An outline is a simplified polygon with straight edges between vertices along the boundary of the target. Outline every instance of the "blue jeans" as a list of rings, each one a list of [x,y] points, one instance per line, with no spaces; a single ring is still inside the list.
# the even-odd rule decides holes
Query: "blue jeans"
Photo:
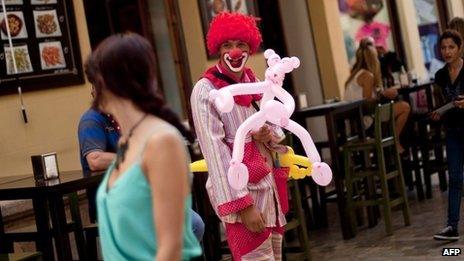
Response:
[[[464,128],[448,128],[446,135],[446,147],[448,163],[449,180],[448,211],[448,226],[451,226],[457,230],[460,214],[460,209],[463,183],[464,149]]]
[[[201,242],[205,229],[205,225],[200,215],[191,209],[190,209],[192,228],[192,230],[199,242]]]

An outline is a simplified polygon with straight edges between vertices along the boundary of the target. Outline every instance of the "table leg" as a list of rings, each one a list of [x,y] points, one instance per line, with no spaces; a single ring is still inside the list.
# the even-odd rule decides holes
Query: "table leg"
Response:
[[[298,183],[300,187],[300,192],[302,199],[303,205],[303,209],[308,221],[307,225],[308,229],[312,229],[324,227],[327,227],[327,213],[325,195],[325,188],[318,186],[311,178],[307,178]],[[291,142],[290,146],[294,149],[295,153],[298,154],[305,155],[305,152],[299,141],[295,143]],[[296,121],[297,123],[307,129],[306,119],[297,118]],[[305,187],[309,187],[310,191],[312,206],[309,206],[308,201],[309,197]],[[318,150],[322,157],[321,149],[318,146]]]
[[[0,209],[0,253],[9,253],[14,252],[14,249],[13,242],[10,241],[6,239],[4,226],[3,217],[1,211],[1,207]]]
[[[36,241],[36,247],[38,251],[42,252],[43,258],[45,260],[54,260],[54,254],[53,245],[52,234],[50,230],[49,221],[48,209],[47,205],[46,200],[40,196],[36,196],[32,201],[35,215],[35,219],[37,230],[41,237]]]
[[[62,195],[53,195],[49,197],[49,201],[51,216],[52,224],[55,236],[55,240],[58,260],[69,261],[67,260],[72,260],[72,256],[70,242],[67,227],[66,215],[63,200]]]
[[[208,195],[205,186],[207,180],[208,174],[206,173],[195,173],[193,180],[194,186],[193,194],[195,202],[194,202],[197,208],[195,209],[202,218],[205,224],[205,232],[201,244],[203,245],[204,253],[204,260],[209,261],[218,260],[222,260],[222,248],[220,232],[220,222],[216,216],[212,207],[210,203]]]
[[[433,96],[432,91],[433,85],[429,85],[425,90],[426,90],[426,94],[427,104],[428,112],[434,111],[432,110],[434,109],[433,102]]]
[[[344,193],[343,174],[339,171],[342,169],[340,165],[339,158],[340,158],[339,147],[337,143],[336,130],[335,122],[333,113],[329,112],[326,116],[326,120],[328,135],[330,151],[331,155],[332,163],[331,167],[333,172],[333,178],[335,183],[337,196],[337,202],[339,211],[339,215],[341,223],[343,238],[345,239],[349,239],[354,237],[353,232],[350,227],[349,215],[347,215],[346,202]]]
[[[424,194],[422,178],[421,173],[420,161],[418,155],[418,149],[416,144],[413,149],[412,147],[413,154],[415,182],[416,186],[418,199],[419,201],[423,200],[425,196]]]
[[[320,200],[320,209],[319,207],[320,213],[319,212],[320,218],[320,222],[321,220],[320,226],[323,228],[327,228],[328,226],[327,206],[327,197],[325,187],[321,186],[320,185],[318,189]]]
[[[314,203],[314,199],[312,197],[312,190],[310,182],[310,180],[306,178],[295,184],[295,185],[299,186],[300,196],[301,196],[302,208],[304,212],[306,221],[307,223],[308,229],[310,228],[312,229],[317,228],[317,224],[315,216],[308,203],[308,201],[310,197],[309,195],[311,195],[312,202]],[[309,187],[309,192],[307,191],[307,187]],[[318,204],[318,202],[315,203]]]

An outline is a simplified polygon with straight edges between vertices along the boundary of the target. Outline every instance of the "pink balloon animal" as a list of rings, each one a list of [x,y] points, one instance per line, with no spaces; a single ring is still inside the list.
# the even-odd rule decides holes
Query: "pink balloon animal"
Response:
[[[268,67],[265,73],[265,80],[261,82],[249,83],[241,83],[235,84],[216,90],[210,91],[209,98],[221,112],[226,113],[232,111],[234,104],[233,96],[239,95],[264,94],[260,104],[260,110],[244,121],[237,130],[234,142],[232,156],[228,173],[228,181],[232,188],[239,190],[245,187],[248,182],[248,169],[242,162],[244,154],[244,148],[246,136],[250,131],[258,131],[267,121],[290,131],[296,135],[302,143],[306,154],[311,162],[313,167],[311,175],[316,183],[325,187],[331,181],[332,175],[330,167],[325,163],[321,162],[321,158],[309,133],[302,126],[290,119],[295,107],[295,103],[293,97],[286,91],[282,87],[286,72],[289,73],[300,66],[300,60],[296,57],[286,57],[281,59],[271,48],[264,52],[264,55],[267,60]],[[276,98],[281,102],[273,99]]]

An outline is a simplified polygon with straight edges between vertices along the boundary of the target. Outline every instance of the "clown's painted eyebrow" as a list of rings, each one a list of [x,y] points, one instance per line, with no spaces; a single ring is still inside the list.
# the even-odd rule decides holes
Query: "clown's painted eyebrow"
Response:
[[[232,46],[232,43],[229,41],[225,42],[221,45],[221,47],[228,48]]]

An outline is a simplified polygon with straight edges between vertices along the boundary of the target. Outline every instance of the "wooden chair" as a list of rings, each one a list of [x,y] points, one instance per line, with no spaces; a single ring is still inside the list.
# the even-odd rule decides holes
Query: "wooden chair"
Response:
[[[80,259],[83,260],[87,260],[86,256],[85,247],[84,249],[85,243],[83,229],[80,215],[79,206],[79,201],[77,193],[71,193],[66,196],[69,203],[71,215],[71,221],[67,223],[67,232],[73,232],[74,234],[77,247],[77,251]],[[34,241],[37,247],[43,239],[44,235],[36,231],[28,231],[26,232],[19,232],[7,233],[7,239],[3,238],[0,242],[0,253],[4,253],[13,252],[13,242],[27,242]],[[4,229],[2,214],[0,209],[0,229]],[[53,235],[53,228],[49,228],[48,234],[46,237]],[[39,207],[44,208],[48,208],[47,203],[43,202]],[[36,222],[38,222],[37,217],[36,215]],[[49,253],[43,252],[46,254],[51,254]]]
[[[387,234],[392,236],[392,232],[391,212],[393,207],[400,205],[402,206],[404,221],[406,226],[410,225],[410,214],[401,165],[401,160],[397,148],[397,142],[394,124],[393,106],[390,102],[389,104],[380,105],[376,108],[375,117],[375,138],[347,143],[343,147],[345,174],[345,184],[347,191],[347,211],[349,215],[353,233],[356,233],[357,227],[355,213],[356,209],[372,206],[383,206],[383,211]],[[368,162],[364,168],[355,167],[353,160],[353,154],[361,152],[364,153],[374,153],[376,161],[376,166]],[[387,171],[386,157],[387,151],[393,155],[394,169]],[[389,181],[391,180],[396,190],[397,197],[393,199],[390,194]],[[380,183],[381,196],[377,197],[375,184]],[[355,194],[356,188],[360,190]],[[369,184],[374,187],[369,188]]]

